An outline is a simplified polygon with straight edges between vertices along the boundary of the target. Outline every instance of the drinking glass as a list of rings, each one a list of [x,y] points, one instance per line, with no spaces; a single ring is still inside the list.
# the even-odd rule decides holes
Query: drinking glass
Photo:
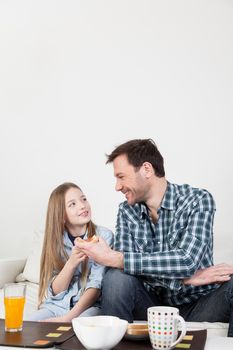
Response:
[[[23,313],[25,301],[26,285],[21,283],[9,283],[4,285],[4,294],[5,316],[5,331],[10,332],[15,332],[22,331],[23,323]]]

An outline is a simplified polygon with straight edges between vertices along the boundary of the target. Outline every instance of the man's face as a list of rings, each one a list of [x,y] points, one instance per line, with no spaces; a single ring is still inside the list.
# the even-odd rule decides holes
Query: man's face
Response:
[[[120,155],[114,159],[113,163],[114,171],[114,175],[116,178],[116,183],[115,187],[116,191],[120,191],[124,194],[129,205],[134,205],[135,203],[142,202],[146,200],[147,186],[147,182],[140,167],[139,171],[135,171],[135,168],[129,163],[126,155]]]

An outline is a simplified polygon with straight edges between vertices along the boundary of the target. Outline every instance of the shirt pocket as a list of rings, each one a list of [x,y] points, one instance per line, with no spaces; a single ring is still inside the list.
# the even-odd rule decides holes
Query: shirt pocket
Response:
[[[186,229],[186,225],[183,225],[183,226],[179,223],[177,223],[177,224],[171,227],[171,230],[170,228],[167,238],[168,236],[168,240],[167,242],[168,246],[170,249],[174,249],[178,247],[182,241],[183,239],[184,234]]]
[[[148,228],[147,227],[146,228],[144,223],[139,223],[141,224],[134,225],[131,227],[132,237],[134,244],[134,248],[136,252],[149,252],[151,251],[152,243],[150,238],[151,234],[148,232]]]
[[[185,235],[187,230],[188,223],[190,212],[188,209],[181,214],[177,215],[177,213],[175,216],[172,224],[169,231],[168,236],[168,244],[170,248],[177,248],[184,238]]]
[[[134,237],[135,251],[138,252],[145,252],[148,245],[148,241],[146,239]]]

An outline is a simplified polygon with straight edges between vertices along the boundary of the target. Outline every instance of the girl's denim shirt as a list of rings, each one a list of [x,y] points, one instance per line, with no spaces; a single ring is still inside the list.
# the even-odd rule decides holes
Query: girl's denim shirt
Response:
[[[81,295],[81,263],[76,269],[72,279],[69,286],[67,290],[63,291],[56,295],[54,295],[51,286],[52,280],[49,285],[47,293],[47,297],[41,307],[50,309],[51,311],[55,311],[59,308],[68,311],[76,304],[79,299]],[[88,276],[85,290],[89,288],[94,288],[101,289],[103,276],[105,272],[106,267],[95,262],[91,259],[88,259],[88,264],[89,272]],[[108,229],[100,226],[96,226],[96,235],[102,237],[106,241],[109,246],[112,246],[113,240],[113,236],[112,232]],[[64,231],[63,236],[63,241],[66,252],[70,257],[73,246],[71,241],[68,236],[68,232]],[[95,302],[95,306],[99,305],[99,301]],[[87,232],[84,237],[84,239],[87,238]]]

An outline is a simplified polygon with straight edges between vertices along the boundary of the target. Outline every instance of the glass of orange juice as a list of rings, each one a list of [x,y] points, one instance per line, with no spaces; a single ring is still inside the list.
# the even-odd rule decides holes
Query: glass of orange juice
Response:
[[[23,313],[25,301],[26,285],[21,283],[9,283],[4,285],[4,294],[5,316],[5,331],[10,332],[15,332],[22,331],[23,323]]]

